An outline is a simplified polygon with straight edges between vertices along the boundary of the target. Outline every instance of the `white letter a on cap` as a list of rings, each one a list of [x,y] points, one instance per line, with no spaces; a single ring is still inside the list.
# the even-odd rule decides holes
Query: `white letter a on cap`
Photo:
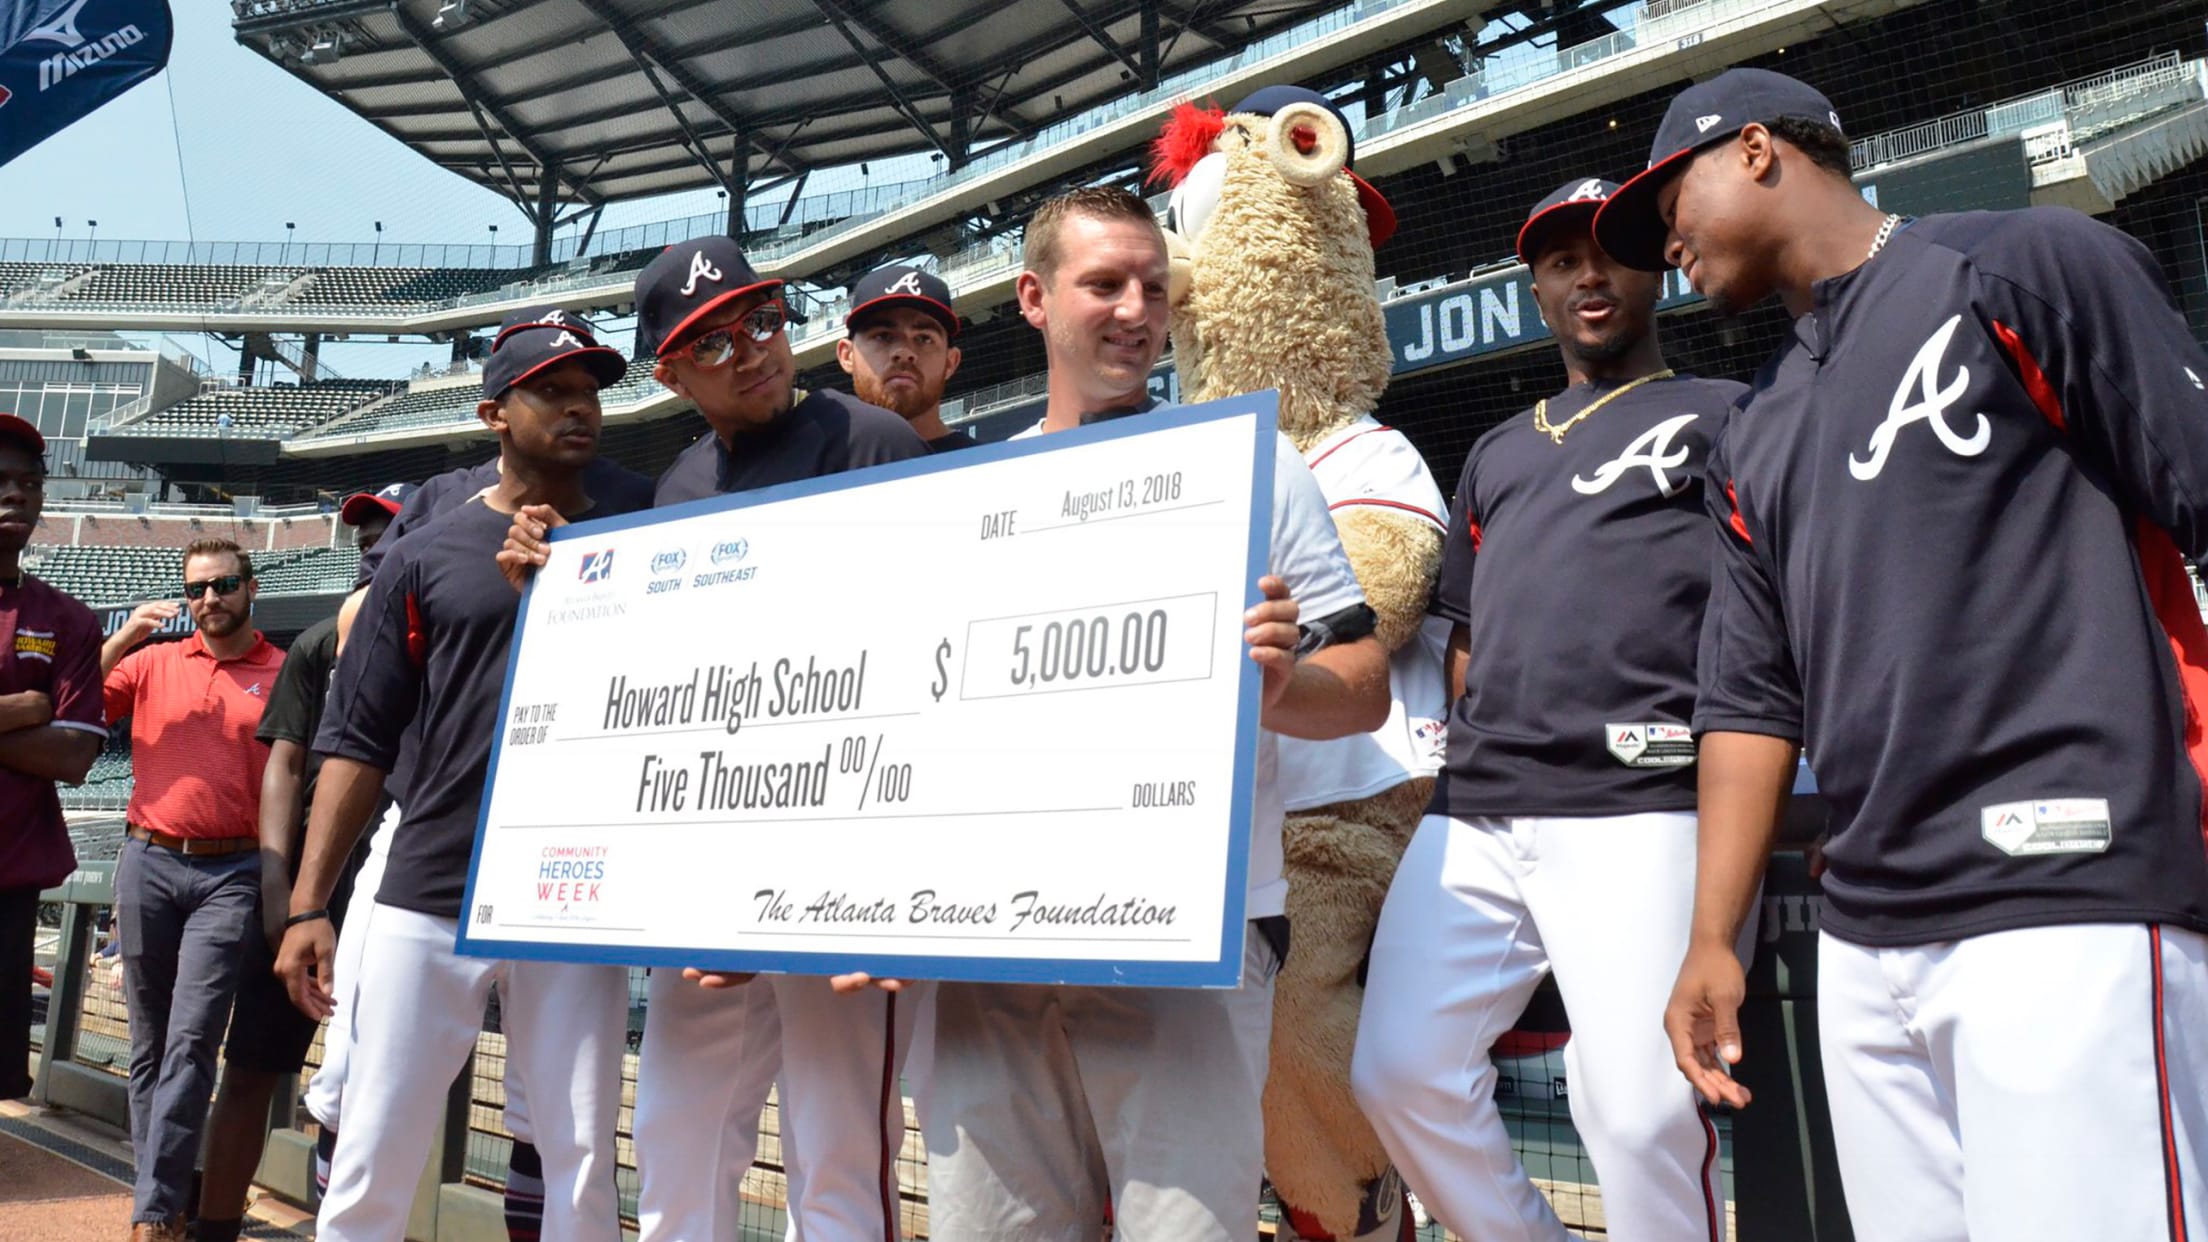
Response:
[[[723,278],[723,273],[706,258],[702,251],[694,254],[690,266],[688,278],[681,291],[683,296],[694,296],[697,283],[701,276],[718,284]]]

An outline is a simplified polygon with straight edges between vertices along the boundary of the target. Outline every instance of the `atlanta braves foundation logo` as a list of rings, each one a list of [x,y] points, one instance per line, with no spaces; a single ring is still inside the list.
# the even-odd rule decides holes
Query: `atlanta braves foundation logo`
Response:
[[[1690,469],[1676,483],[1666,472],[1688,466],[1692,451],[1688,445],[1673,445],[1673,440],[1687,424],[1696,421],[1698,415],[1690,413],[1668,419],[1648,429],[1635,438],[1619,456],[1597,467],[1590,477],[1574,476],[1571,481],[1573,489],[1583,495],[1595,495],[1606,491],[1630,470],[1641,467],[1648,470],[1661,497],[1670,499],[1691,485],[1694,475]]]
[[[1956,313],[1926,340],[1910,363],[1891,400],[1887,417],[1870,435],[1867,458],[1849,457],[1850,473],[1859,481],[1872,481],[1880,475],[1900,432],[1916,422],[1926,422],[1941,444],[1959,457],[1976,457],[1984,452],[1990,441],[1990,422],[1982,412],[1975,415],[1976,429],[1968,437],[1959,433],[1947,422],[1947,413],[1969,387],[1971,372],[1967,365],[1959,364],[1951,382],[1940,386],[1938,376],[1948,347],[1963,317]]]

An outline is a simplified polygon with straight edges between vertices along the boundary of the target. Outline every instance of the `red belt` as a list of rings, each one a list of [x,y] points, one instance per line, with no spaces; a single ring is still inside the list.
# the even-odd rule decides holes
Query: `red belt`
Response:
[[[186,856],[223,856],[260,848],[258,836],[246,836],[204,839],[180,837],[132,824],[127,830],[131,837]]]

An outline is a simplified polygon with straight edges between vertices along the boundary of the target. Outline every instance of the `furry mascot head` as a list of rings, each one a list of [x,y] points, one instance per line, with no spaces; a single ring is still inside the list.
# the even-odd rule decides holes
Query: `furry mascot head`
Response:
[[[1438,570],[1444,524],[1441,496],[1414,445],[1370,417],[1390,378],[1392,356],[1374,286],[1374,248],[1394,230],[1395,217],[1382,195],[1349,170],[1352,137],[1344,117],[1314,91],[1279,86],[1259,91],[1231,110],[1183,105],[1154,145],[1155,175],[1174,184],[1166,237],[1171,261],[1172,342],[1185,400],[1211,400],[1271,388],[1279,392],[1279,425],[1313,469],[1390,656],[1395,710],[1381,732],[1323,743],[1281,741],[1282,794],[1290,813],[1282,834],[1295,946],[1275,979],[1273,1037],[1264,1101],[1266,1170],[1285,1210],[1280,1239],[1389,1239],[1408,1235],[1400,1183],[1350,1091],[1349,1070],[1363,990],[1358,976],[1388,884],[1430,793],[1445,696],[1439,662],[1425,647],[1420,627]]]
[[[1392,358],[1374,288],[1373,249],[1393,233],[1396,218],[1383,197],[1348,169],[1353,141],[1344,118],[1317,93],[1288,86],[1259,90],[1230,112],[1188,104],[1178,107],[1154,147],[1154,177],[1174,185],[1166,232],[1172,260],[1173,346],[1185,400],[1200,401],[1272,388],[1280,390],[1280,428],[1302,449],[1340,424],[1371,412],[1388,384]]]

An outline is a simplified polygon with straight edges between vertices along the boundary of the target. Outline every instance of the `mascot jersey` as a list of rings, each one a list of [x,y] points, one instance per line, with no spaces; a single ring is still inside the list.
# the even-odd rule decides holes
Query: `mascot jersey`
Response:
[[[1384,727],[1372,733],[1324,742],[1279,738],[1280,774],[1286,809],[1296,811],[1365,798],[1438,771],[1442,764],[1449,703],[1443,662],[1449,627],[1446,621],[1430,617],[1423,628],[1391,656],[1391,713]],[[1446,505],[1423,458],[1406,436],[1366,415],[1312,445],[1303,455],[1337,519],[1359,507],[1377,507],[1430,523],[1437,532],[1446,532]]]

